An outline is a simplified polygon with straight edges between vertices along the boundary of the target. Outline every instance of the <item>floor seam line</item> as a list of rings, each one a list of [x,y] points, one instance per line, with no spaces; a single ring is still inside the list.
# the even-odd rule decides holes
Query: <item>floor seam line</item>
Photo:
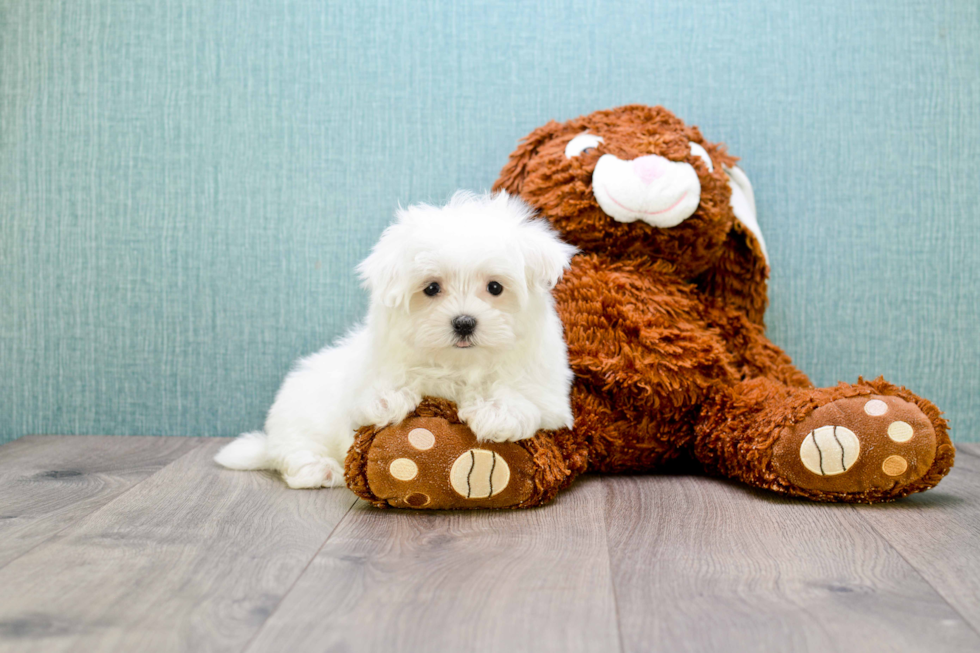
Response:
[[[601,483],[603,490],[602,502],[603,514],[603,538],[605,545],[607,568],[609,572],[610,586],[612,595],[617,636],[620,652],[625,653],[625,648],[623,640],[623,630],[622,625],[615,579],[613,573],[609,543],[609,531],[608,508],[610,488],[607,477],[601,477]]]
[[[76,520],[53,533],[16,556],[0,565],[0,572],[12,563],[29,554],[39,547],[48,543],[65,531],[78,525],[130,493],[133,490],[158,474],[180,460],[196,451],[207,443],[202,441],[195,447],[191,449],[184,454],[172,460],[144,478],[137,482],[106,503],[96,508],[92,511],[80,517]]]
[[[851,510],[858,514],[861,518],[892,550],[896,552],[915,574],[920,577],[953,612],[958,615],[967,627],[980,638],[980,632],[967,617],[956,606],[951,603],[944,593],[925,576],[920,569],[907,558],[904,554],[883,532],[879,530],[871,520],[864,516],[856,506],[850,505]]]
[[[262,623],[245,644],[241,651],[245,653],[250,649],[261,633],[269,621],[276,613],[282,604],[301,579],[340,526],[348,517],[350,512],[359,499],[355,495],[341,519],[339,519],[321,544],[307,562],[294,580],[278,600]]]

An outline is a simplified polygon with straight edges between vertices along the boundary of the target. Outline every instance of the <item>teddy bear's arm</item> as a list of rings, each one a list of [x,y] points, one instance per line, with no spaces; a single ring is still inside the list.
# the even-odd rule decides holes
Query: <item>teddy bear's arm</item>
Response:
[[[706,294],[719,300],[728,307],[744,313],[751,322],[762,325],[767,302],[768,255],[760,226],[758,221],[753,188],[747,175],[737,166],[725,166],[730,192],[729,203],[735,218],[733,226],[724,242],[721,254],[710,269],[701,275],[698,280],[699,285]]]
[[[743,312],[751,322],[761,325],[768,302],[767,292],[768,266],[761,244],[749,228],[740,222],[736,221],[723,247],[722,253],[712,267],[697,278],[697,284],[704,294],[716,299],[732,309]]]
[[[665,399],[680,405],[687,405],[715,382],[733,373],[730,356],[721,345],[717,336],[705,323],[703,304],[692,286],[648,265],[605,262],[595,255],[582,254],[574,258],[572,266],[556,289],[556,298],[565,328],[571,366],[577,377],[623,401],[655,408]]]

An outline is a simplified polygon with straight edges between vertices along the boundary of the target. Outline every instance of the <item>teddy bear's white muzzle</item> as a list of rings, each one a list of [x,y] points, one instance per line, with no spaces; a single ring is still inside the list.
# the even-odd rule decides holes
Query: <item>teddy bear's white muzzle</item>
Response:
[[[693,214],[699,205],[701,188],[697,172],[689,163],[674,162],[657,155],[648,155],[625,161],[611,154],[604,154],[597,163],[592,176],[593,192],[602,210],[615,220],[626,223],[641,220],[653,226],[666,228],[676,226]]]

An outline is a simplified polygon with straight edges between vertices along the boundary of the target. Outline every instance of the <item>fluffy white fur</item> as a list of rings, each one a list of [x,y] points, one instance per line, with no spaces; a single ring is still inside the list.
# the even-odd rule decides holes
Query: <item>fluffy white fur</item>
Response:
[[[533,219],[533,211],[520,200],[502,193],[492,196],[457,192],[445,207],[418,205],[398,210],[396,222],[386,229],[371,253],[357,268],[371,299],[366,321],[339,342],[299,361],[285,380],[268,415],[264,432],[245,433],[221,450],[214,460],[231,469],[271,469],[280,471],[291,488],[333,487],[343,484],[343,461],[360,425],[399,423],[427,394],[456,401],[460,416],[481,440],[512,441],[532,436],[538,430],[572,426],[569,394],[572,377],[561,327],[550,293],[576,249],[560,241],[543,220]],[[465,315],[477,320],[471,336],[460,336],[452,319]],[[493,280],[504,287],[497,296],[487,289]],[[432,297],[424,292],[435,282],[441,290]]]

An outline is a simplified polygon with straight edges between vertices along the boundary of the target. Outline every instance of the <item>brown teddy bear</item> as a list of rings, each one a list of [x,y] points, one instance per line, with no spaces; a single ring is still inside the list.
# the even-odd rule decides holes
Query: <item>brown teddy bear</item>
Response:
[[[574,429],[542,433],[518,443],[478,442],[447,401],[429,397],[400,425],[361,428],[345,462],[348,486],[378,506],[425,508],[527,507],[547,502],[582,472],[652,472],[691,459],[707,472],[739,480],[753,486],[820,501],[875,502],[891,500],[935,486],[951,468],[954,456],[945,421],[934,404],[882,379],[817,389],[764,334],[768,266],[749,181],[722,144],[711,144],[663,107],[631,105],[540,127],[524,139],[504,167],[494,189],[522,196],[569,242],[581,250],[555,291],[575,378],[572,394]]]

